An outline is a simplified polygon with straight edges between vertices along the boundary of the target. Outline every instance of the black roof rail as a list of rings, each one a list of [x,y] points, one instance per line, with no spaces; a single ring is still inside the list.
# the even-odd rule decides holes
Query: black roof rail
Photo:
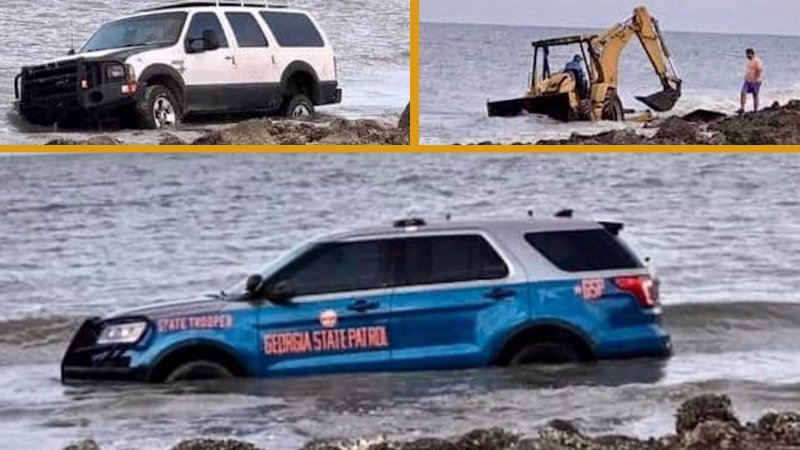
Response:
[[[421,218],[409,218],[407,219],[403,219],[393,222],[393,227],[397,228],[418,227],[426,225],[426,221]]]
[[[574,213],[574,210],[570,209],[563,209],[561,210],[560,210],[554,214],[554,217],[561,218],[572,218]]]
[[[242,0],[207,0],[205,1],[189,1],[176,3],[169,5],[151,7],[138,10],[142,12],[161,11],[166,10],[184,8],[211,7],[237,7],[260,8],[288,8],[289,4],[288,0],[284,1],[280,0],[267,0],[257,1],[251,0],[246,2]]]
[[[605,228],[609,233],[615,236],[619,235],[619,234],[624,228],[624,224],[619,222],[614,222],[602,221],[598,223]]]

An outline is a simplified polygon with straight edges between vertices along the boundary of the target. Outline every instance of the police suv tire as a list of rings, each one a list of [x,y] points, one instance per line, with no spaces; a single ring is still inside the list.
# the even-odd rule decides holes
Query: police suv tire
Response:
[[[282,112],[285,117],[290,118],[314,117],[315,113],[314,105],[306,95],[302,94],[296,94],[289,98],[286,102]]]
[[[137,101],[135,110],[139,127],[143,129],[154,130],[170,127],[175,127],[180,121],[181,117],[180,106],[177,101],[176,96],[170,89],[162,85],[151,85],[146,87],[144,92],[140,99]],[[172,117],[171,123],[166,123],[162,120],[157,119],[157,110],[161,110],[160,117],[164,114],[171,115]]]
[[[179,365],[168,374],[164,381],[168,383],[183,381],[210,380],[227,379],[232,379],[236,377],[228,368],[216,362],[203,360],[196,360]]]
[[[564,364],[580,362],[581,358],[574,346],[568,343],[550,342],[538,342],[525,346],[513,355],[508,365],[514,367],[531,364]]]

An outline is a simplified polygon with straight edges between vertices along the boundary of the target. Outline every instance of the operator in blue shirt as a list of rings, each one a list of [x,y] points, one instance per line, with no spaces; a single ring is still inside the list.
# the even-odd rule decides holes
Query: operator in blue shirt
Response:
[[[574,74],[579,94],[581,98],[586,98],[588,91],[588,81],[584,70],[583,59],[580,55],[575,55],[571,61],[566,64],[565,68],[565,72],[570,72]]]

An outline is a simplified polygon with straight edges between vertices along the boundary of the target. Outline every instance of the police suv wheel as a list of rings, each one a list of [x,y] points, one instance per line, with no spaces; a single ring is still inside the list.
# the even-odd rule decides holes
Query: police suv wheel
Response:
[[[154,85],[147,87],[141,99],[137,104],[137,113],[141,128],[153,130],[177,126],[180,120],[180,112],[179,105],[172,91],[166,87],[161,85]]]
[[[509,362],[509,366],[514,367],[531,364],[564,364],[580,362],[580,356],[573,345],[567,343],[549,342],[537,342],[524,347],[513,356]]]
[[[289,118],[309,118],[315,116],[315,110],[313,104],[308,97],[302,94],[295,95],[289,100],[284,109],[285,116]]]
[[[188,381],[226,379],[231,379],[235,377],[232,372],[221,364],[210,361],[194,361],[182,364],[177,367],[166,377],[165,382],[169,383],[173,382]]]

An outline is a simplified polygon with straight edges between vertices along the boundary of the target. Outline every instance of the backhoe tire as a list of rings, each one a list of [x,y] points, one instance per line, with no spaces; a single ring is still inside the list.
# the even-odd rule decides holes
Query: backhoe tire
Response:
[[[624,121],[624,111],[622,103],[616,92],[609,92],[604,103],[601,119],[609,121]]]

